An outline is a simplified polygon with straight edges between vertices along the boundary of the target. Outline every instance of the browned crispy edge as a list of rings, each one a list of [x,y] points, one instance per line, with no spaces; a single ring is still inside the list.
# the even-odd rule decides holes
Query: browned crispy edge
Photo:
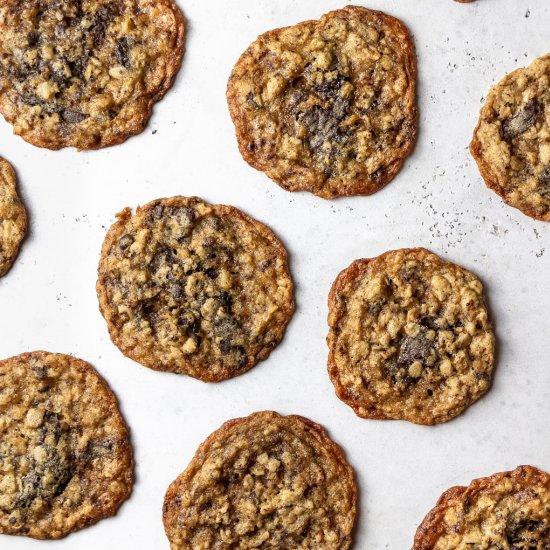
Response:
[[[351,523],[346,544],[340,548],[344,550],[350,547],[353,528],[357,511],[357,490],[352,467],[347,461],[342,448],[331,439],[325,429],[320,425],[304,417],[297,415],[290,415],[285,417],[274,411],[267,410],[253,413],[246,417],[237,418],[226,422],[217,430],[212,433],[199,447],[188,466],[170,485],[165,495],[163,506],[163,522],[166,535],[170,541],[171,528],[176,519],[178,510],[175,503],[175,498],[182,487],[188,484],[207,458],[210,448],[218,439],[222,440],[236,428],[247,423],[258,416],[262,416],[267,420],[274,418],[285,418],[290,422],[302,423],[324,448],[327,448],[346,473],[342,481],[346,483],[349,489],[347,495],[351,510]]]
[[[384,177],[377,179],[366,176],[358,177],[355,184],[338,193],[325,189],[315,192],[308,188],[295,185],[289,185],[284,182],[273,179],[279,186],[288,191],[309,191],[322,198],[327,199],[337,198],[341,196],[370,195],[380,190],[396,176],[405,160],[411,153],[417,140],[418,128],[418,111],[416,103],[416,91],[417,71],[415,46],[411,35],[407,27],[398,19],[383,12],[362,7],[348,5],[344,8],[327,13],[324,17],[326,22],[331,18],[347,17],[351,18],[364,19],[368,22],[375,20],[381,21],[390,28],[391,32],[400,37],[402,49],[405,53],[406,65],[409,83],[403,102],[408,104],[409,117],[404,124],[408,125],[410,129],[410,137],[402,147],[402,152],[401,156],[384,169]],[[241,56],[235,65],[228,81],[226,95],[231,118],[234,124],[239,150],[244,160],[251,166],[260,171],[264,171],[265,163],[257,161],[256,156],[247,150],[248,136],[243,129],[245,125],[240,123],[247,117],[242,115],[238,107],[238,102],[232,86],[236,69],[250,55],[251,45]],[[259,36],[254,42],[268,40],[289,26],[269,31]],[[292,27],[308,26],[314,24],[318,25],[321,20],[309,20],[297,24]]]
[[[95,150],[120,144],[129,138],[142,132],[145,128],[152,115],[154,104],[162,99],[173,83],[182,63],[185,44],[185,19],[180,9],[174,0],[155,0],[169,7],[177,20],[177,35],[176,44],[169,57],[163,82],[155,94],[147,97],[143,97],[141,103],[141,117],[135,120],[133,128],[127,131],[114,134],[107,138],[102,137],[97,144],[80,147],[76,147],[78,151]],[[26,141],[35,146],[52,150],[59,150],[68,146],[58,139],[51,140],[46,136],[36,139],[30,136],[20,136]],[[12,117],[8,117],[1,113],[12,126],[16,120]]]
[[[21,246],[26,234],[28,226],[28,216],[24,205],[19,196],[21,208],[22,206],[22,224],[21,228],[23,235],[18,244],[17,249],[12,258],[0,263],[0,277],[4,276],[10,269],[18,256]],[[0,171],[6,178],[6,180],[17,196],[17,179],[15,171],[11,164],[0,155]]]
[[[335,360],[335,348],[337,344],[337,337],[335,331],[342,316],[335,313],[338,309],[338,297],[347,285],[358,279],[361,274],[367,270],[367,266],[372,262],[379,262],[384,260],[386,256],[393,254],[398,250],[391,250],[373,258],[359,259],[353,262],[346,268],[340,272],[333,284],[329,293],[328,302],[329,315],[327,320],[329,327],[329,332],[327,336],[327,343],[329,350],[327,369],[337,397],[353,409],[356,415],[362,418],[382,420],[403,420],[422,425],[433,425],[446,422],[456,417],[466,410],[468,406],[450,411],[445,415],[430,419],[414,419],[405,414],[401,417],[395,418],[388,416],[381,410],[377,408],[375,403],[359,401],[349,395],[344,385],[340,383],[338,367]],[[457,264],[443,259],[425,248],[417,247],[418,248],[399,249],[420,257],[426,254],[435,255],[442,264],[449,264],[479,279],[474,273]],[[364,414],[359,413],[361,407],[368,408],[368,412]],[[476,401],[485,395],[490,388],[490,384],[484,393],[479,395]],[[492,330],[492,322],[488,320],[489,326]],[[485,298],[482,302],[487,309]]]
[[[29,363],[32,358],[44,358],[51,355],[62,356],[68,359],[72,368],[82,373],[91,372],[96,376],[103,391],[104,408],[108,410],[109,414],[117,419],[118,430],[124,436],[124,443],[121,447],[121,460],[125,465],[126,474],[124,479],[126,491],[118,501],[112,501],[110,506],[105,506],[101,508],[94,508],[93,515],[82,519],[72,528],[66,531],[60,531],[52,527],[50,534],[42,536],[19,533],[4,532],[0,524],[0,534],[23,536],[40,540],[51,540],[63,538],[73,532],[93,525],[101,520],[115,515],[122,504],[131,495],[134,478],[134,459],[129,428],[120,411],[118,400],[106,381],[88,362],[68,355],[48,352],[41,350],[27,352],[0,361],[0,365],[15,361]]]
[[[475,0],[454,0],[455,2],[464,3],[470,3],[474,1]]]
[[[457,486],[449,489],[441,495],[435,506],[426,516],[418,528],[414,540],[412,550],[431,550],[435,545],[438,539],[445,533],[444,524],[445,511],[456,503],[471,498],[477,498],[505,478],[508,477],[523,484],[524,487],[529,487],[543,485],[550,490],[550,477],[547,473],[532,466],[519,466],[512,471],[497,473],[490,476],[473,480],[469,486]]]
[[[550,210],[547,210],[546,214],[538,214],[533,208],[522,208],[515,204],[508,198],[508,194],[504,188],[500,185],[496,176],[492,171],[490,165],[483,160],[482,147],[477,135],[479,129],[482,121],[481,118],[486,105],[483,105],[480,111],[480,116],[477,124],[474,130],[471,142],[469,147],[472,155],[477,164],[481,175],[487,187],[494,191],[507,205],[519,210],[524,214],[534,219],[542,221],[550,221]],[[494,92],[496,88],[515,75],[525,70],[526,66],[515,70],[505,76],[494,86],[489,91],[488,95]]]
[[[103,283],[106,276],[105,265],[108,254],[123,232],[126,224],[133,216],[129,207],[117,214],[118,221],[113,224],[106,235],[101,252],[96,287],[99,303],[99,309],[106,321],[112,342],[117,346],[124,355],[151,369],[167,372],[174,372],[169,365],[162,364],[150,357],[145,358],[140,354],[134,352],[134,348],[123,346],[118,337],[119,330],[111,320],[114,314]],[[252,225],[253,229],[270,242],[283,262],[293,291],[292,277],[289,269],[288,254],[282,243],[269,227],[247,215],[236,207],[224,205],[212,205],[220,215],[236,218],[244,222]],[[241,368],[225,376],[219,375],[215,376],[209,375],[207,368],[202,377],[187,374],[204,382],[217,382],[232,378],[242,374],[254,367],[259,361],[267,359],[273,348],[263,348]],[[178,196],[169,198],[156,199],[137,209],[135,214],[151,209],[160,204],[166,206],[193,206],[199,204],[210,204],[197,197],[189,197]],[[276,344],[279,344],[285,334],[286,328],[292,317],[295,309],[295,303],[293,295],[291,301],[281,311],[285,313],[285,321],[274,331]]]

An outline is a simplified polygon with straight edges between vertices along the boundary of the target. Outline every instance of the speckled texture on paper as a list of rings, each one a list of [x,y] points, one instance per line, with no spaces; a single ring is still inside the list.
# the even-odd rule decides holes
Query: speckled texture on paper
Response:
[[[119,214],[119,220],[109,231],[102,250],[97,287],[101,311],[107,321],[112,340],[128,356],[148,367],[188,375],[209,382],[227,379],[249,370],[261,359],[265,359],[282,338],[294,309],[293,287],[287,263],[287,254],[282,244],[269,228],[233,207],[209,204],[197,198],[175,197],[153,201],[132,214],[128,208]]]
[[[471,151],[488,186],[500,195],[505,202],[534,218],[550,222],[550,53],[536,60],[526,68],[519,69],[506,76],[490,90],[486,101],[480,112],[480,118],[471,145]]]
[[[309,21],[263,34],[248,48],[235,65],[228,84],[227,96],[241,154],[246,161],[266,174],[287,190],[305,190],[327,199],[344,195],[367,195],[379,190],[395,176],[415,142],[417,130],[417,113],[415,101],[416,59],[412,39],[406,27],[398,20],[386,14],[360,7],[350,6],[324,15],[319,21]]]
[[[17,193],[16,175],[11,165],[4,159],[0,156],[0,277],[6,274],[9,270],[18,254],[21,243],[25,236],[27,228],[27,216],[25,208]]]
[[[520,466],[513,471],[495,474],[489,477],[475,480],[467,487],[453,487],[442,495],[435,507],[426,517],[417,532],[412,550],[479,550],[492,549],[515,550],[547,550],[550,546],[550,477],[547,473],[530,466]]]
[[[266,549],[343,550],[349,548],[356,510],[356,491],[352,471],[338,446],[329,439],[323,428],[304,418],[296,416],[283,417],[269,410],[227,422],[201,445],[187,469],[171,484],[165,497],[163,515],[165,528],[172,550],[208,550],[213,548]]]
[[[13,125],[15,133],[34,145],[55,149],[70,146],[80,149],[94,149],[116,144],[142,131],[150,116],[154,103],[161,99],[170,86],[181,64],[184,42],[184,22],[182,14],[173,0],[17,0],[3,0],[0,4],[0,113]]]
[[[451,420],[487,392],[490,386],[494,360],[494,335],[487,311],[481,281],[470,272],[454,264],[442,260],[425,249],[416,248],[391,251],[372,259],[358,260],[342,271],[332,286],[329,299],[329,373],[339,397],[353,408],[358,415],[365,418],[402,419],[421,424],[433,424]]]
[[[106,384],[89,364],[70,356],[45,352],[31,352],[0,361],[0,534],[23,535],[39,539],[56,539],[115,514],[120,505],[130,495],[133,478],[133,462],[128,430],[118,408],[116,398]]]

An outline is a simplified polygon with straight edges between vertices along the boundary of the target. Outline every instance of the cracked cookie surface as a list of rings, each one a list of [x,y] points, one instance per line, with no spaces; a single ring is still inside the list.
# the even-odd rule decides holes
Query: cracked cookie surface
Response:
[[[490,90],[485,103],[480,112],[480,117],[470,147],[473,156],[488,187],[494,191],[509,205],[519,209],[528,216],[544,221],[550,221],[550,53],[536,60],[526,68],[519,69],[509,74]]]
[[[120,505],[130,495],[133,478],[133,462],[128,430],[119,410],[115,396],[103,380],[88,363],[70,356],[39,351],[24,354],[0,361],[0,534],[23,535],[39,539],[56,539],[115,514]]]
[[[352,470],[340,449],[319,425],[299,416],[282,416],[270,410],[227,422],[200,446],[188,467],[171,485],[166,493],[163,510],[165,530],[173,550],[224,548],[250,549],[255,548],[344,550],[349,548],[356,512],[356,489]]]
[[[433,424],[451,420],[488,391],[491,382],[494,359],[494,335],[487,311],[481,281],[470,272],[435,255],[424,248],[391,251],[372,259],[357,260],[339,274],[330,291],[328,324],[330,329],[327,341],[329,348],[328,371],[339,398],[352,407],[358,416],[366,418],[401,419],[420,424]]]
[[[21,243],[25,236],[27,228],[27,215],[24,206],[17,193],[16,184],[16,175],[11,165],[4,159],[0,156],[0,277],[6,274],[15,260],[19,251]]]
[[[102,251],[97,288],[101,311],[107,322],[111,338],[124,354],[150,368],[184,374],[209,382],[224,380],[248,371],[260,360],[265,359],[282,338],[294,310],[293,288],[285,248],[269,228],[230,206],[211,205],[197,198],[175,197],[153,201],[132,214],[128,208],[118,215],[119,220],[108,232]]]
[[[550,546],[550,477],[547,473],[530,466],[520,466],[513,471],[495,474],[489,477],[474,480],[468,487],[453,487],[443,494],[434,508],[426,517],[418,529],[412,550],[445,550],[449,549],[464,550],[502,549],[511,550],[547,550]]]
[[[291,191],[308,191],[326,199],[347,195],[366,195],[376,192],[395,176],[414,145],[417,132],[417,112],[415,100],[416,57],[411,36],[401,21],[383,13],[359,7],[350,6],[324,15],[319,21],[309,21],[263,34],[248,48],[235,65],[228,83],[227,97],[241,155],[253,167],[264,172],[282,187]]]
[[[70,146],[80,149],[95,149],[117,144],[142,131],[150,117],[155,102],[159,101],[171,85],[181,64],[184,45],[184,19],[174,0],[14,0],[0,0],[0,113],[14,126],[14,132],[36,146],[57,149]]]

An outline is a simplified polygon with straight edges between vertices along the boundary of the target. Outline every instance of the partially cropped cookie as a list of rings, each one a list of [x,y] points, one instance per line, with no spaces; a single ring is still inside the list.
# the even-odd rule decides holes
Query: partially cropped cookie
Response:
[[[187,375],[210,382],[228,379],[249,370],[260,360],[265,359],[282,338],[294,309],[293,286],[287,263],[287,254],[282,244],[269,228],[231,206],[211,205],[197,198],[174,197],[150,202],[133,213],[128,208],[118,215],[118,221],[109,230],[102,249],[97,289],[101,311],[107,322],[111,338],[125,355],[150,368]]]
[[[521,210],[524,214],[543,221],[550,221],[550,53],[536,60],[526,68],[519,69],[509,74],[490,90],[480,113],[479,123],[475,130],[470,148],[486,184],[508,204]]]
[[[27,216],[25,208],[17,193],[16,182],[16,175],[11,165],[4,159],[0,157],[0,277],[6,274],[12,265],[19,251],[21,243],[25,236],[27,228]]]
[[[133,479],[133,459],[128,430],[119,410],[116,398],[105,382],[88,363],[70,356],[38,351],[0,361],[0,534],[22,535],[40,539],[56,539],[115,514],[120,506],[130,495]]]
[[[349,548],[356,512],[356,489],[352,470],[339,447],[330,439],[322,427],[300,416],[282,416],[270,410],[227,422],[201,445],[186,470],[170,485],[164,500],[163,521],[172,550],[227,548],[251,549],[256,548],[287,550],[299,548],[305,550],[343,550]]]
[[[443,494],[432,511],[428,514],[418,529],[412,550],[475,550],[490,549],[523,550],[547,550],[550,546],[550,475],[531,466],[520,466],[513,471],[495,474],[489,477],[474,480],[468,487],[453,487]]]
[[[328,321],[330,329],[327,341],[329,348],[328,371],[339,398],[352,407],[359,417],[381,419],[401,419],[428,425],[447,421],[458,415],[488,391],[491,382],[494,359],[494,335],[486,307],[482,285],[477,277],[460,266],[444,261],[434,254],[421,248],[390,251],[375,258],[358,260],[339,274],[330,291]]]
[[[282,187],[291,191],[308,191],[326,199],[339,196],[372,194],[392,180],[413,148],[417,132],[417,114],[415,94],[416,74],[416,55],[411,35],[399,20],[384,13],[360,7],[350,6],[324,15],[319,21],[307,21],[263,34],[248,48],[236,63],[228,83],[227,98],[241,154],[250,165],[264,172]]]
[[[155,102],[159,101],[170,87],[181,64],[184,46],[184,18],[174,0],[1,0],[0,5],[0,113],[13,125],[15,133],[34,145],[54,149],[71,146],[80,149],[95,149],[117,144],[142,131],[150,117]]]

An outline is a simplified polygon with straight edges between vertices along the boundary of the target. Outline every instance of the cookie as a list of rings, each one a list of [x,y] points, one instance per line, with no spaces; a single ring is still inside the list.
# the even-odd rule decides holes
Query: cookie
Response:
[[[120,506],[130,495],[133,479],[133,459],[128,430],[119,410],[116,398],[105,382],[88,363],[70,356],[42,351],[35,351],[0,361],[0,534],[22,535],[39,539],[58,539],[116,513]]]
[[[329,348],[328,371],[339,398],[352,407],[359,417],[377,419],[398,419],[429,425],[448,421],[458,415],[488,391],[491,382],[494,360],[494,334],[489,320],[481,282],[472,273],[421,248],[390,251],[375,258],[357,260],[339,274],[330,291],[328,324],[330,328],[327,340]]]
[[[6,274],[9,270],[18,254],[21,243],[25,236],[27,228],[27,216],[26,211],[17,193],[16,184],[16,175],[11,165],[4,159],[0,156],[0,277]]]
[[[318,21],[307,21],[263,34],[247,49],[237,62],[229,79],[227,97],[240,151],[244,159],[253,167],[264,172],[284,189],[291,191],[308,191],[326,199],[349,195],[370,195],[392,180],[413,148],[417,136],[416,79],[416,55],[412,38],[407,29],[399,20],[384,13],[360,7],[349,6],[325,15]]]
[[[519,69],[509,74],[490,90],[480,113],[480,117],[470,147],[471,152],[488,187],[494,191],[509,205],[517,208],[530,217],[550,222],[550,53],[536,60],[526,68]]]
[[[260,360],[265,359],[282,338],[294,309],[293,287],[284,247],[270,229],[231,206],[209,204],[198,198],[175,197],[152,201],[134,213],[127,208],[118,215],[118,220],[108,232],[102,249],[97,287],[100,309],[107,322],[111,339],[125,355],[150,368],[188,375],[207,382],[221,381],[243,373],[251,368]]]
[[[531,466],[520,466],[513,471],[494,474],[489,477],[474,480],[468,487],[453,487],[443,494],[432,511],[428,514],[418,529],[414,542],[413,550],[445,550],[449,549],[464,550],[498,549],[521,550],[547,550],[550,546],[550,475]]]
[[[200,446],[188,467],[170,486],[165,497],[163,511],[164,526],[172,550],[205,550],[213,548],[238,548],[243,550],[255,548],[344,550],[350,547],[352,530],[356,513],[356,489],[352,470],[339,447],[331,441],[322,427],[300,416],[282,416],[270,410],[226,422]]]
[[[56,150],[68,146],[81,150],[101,148],[117,144],[142,131],[150,118],[154,103],[160,100],[170,87],[181,64],[184,46],[184,17],[173,0],[24,0],[3,0],[0,4],[0,113],[14,126],[14,132],[33,145]]]

